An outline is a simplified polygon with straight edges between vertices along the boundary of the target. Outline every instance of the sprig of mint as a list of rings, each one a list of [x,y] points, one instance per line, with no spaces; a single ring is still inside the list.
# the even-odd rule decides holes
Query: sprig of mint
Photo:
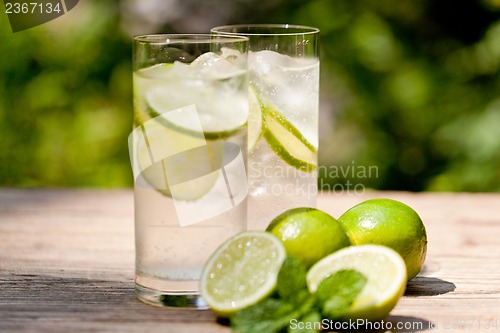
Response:
[[[368,279],[361,273],[355,270],[350,269],[348,270],[341,270],[321,281],[315,293],[320,307],[324,316],[332,320],[338,319],[345,314],[364,287]]]
[[[330,319],[337,318],[347,311],[366,283],[366,277],[358,271],[352,270],[341,270],[326,278],[320,283],[316,292],[312,294],[307,290],[306,275],[306,269],[299,261],[292,257],[287,257],[282,266],[278,275],[277,288],[274,294],[254,305],[236,312],[230,319],[232,329],[241,333],[278,333],[282,332],[295,333],[316,333],[318,324],[324,315]],[[292,320],[303,325],[290,326]],[[307,326],[306,323],[313,323]]]

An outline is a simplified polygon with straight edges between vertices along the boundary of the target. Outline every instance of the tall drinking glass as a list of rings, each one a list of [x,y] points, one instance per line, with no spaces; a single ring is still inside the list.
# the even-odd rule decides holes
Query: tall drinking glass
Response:
[[[248,223],[250,229],[264,229],[270,220],[286,210],[297,207],[315,207],[317,191],[318,113],[319,97],[319,58],[318,54],[319,30],[312,27],[289,25],[233,25],[213,28],[212,33],[242,35],[249,38],[249,59],[250,84],[249,93],[250,111],[248,127],[248,168],[249,186]]]
[[[142,301],[156,305],[202,308],[204,304],[198,293],[198,282],[203,264],[211,253],[227,238],[246,229],[247,184],[246,157],[248,106],[247,38],[235,36],[191,35],[148,35],[134,37],[133,44],[134,127],[129,137],[129,147],[134,178],[136,260],[136,295]]]

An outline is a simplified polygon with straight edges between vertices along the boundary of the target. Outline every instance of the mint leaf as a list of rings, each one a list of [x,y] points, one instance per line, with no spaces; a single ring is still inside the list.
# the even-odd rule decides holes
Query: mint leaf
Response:
[[[302,291],[307,291],[306,274],[306,269],[300,261],[290,256],[288,256],[283,263],[278,275],[277,286],[277,292],[280,298],[284,300],[296,303],[298,294]]]
[[[269,333],[276,333],[287,327],[292,319],[297,317],[296,311],[294,305],[279,299],[271,298],[267,298],[262,301],[254,305],[236,312],[231,318],[231,327],[232,329],[241,333],[260,333],[264,332]]]
[[[356,298],[363,289],[368,279],[361,273],[355,270],[341,270],[321,281],[314,295],[315,295],[322,310],[322,314],[326,317],[333,320],[339,319],[341,317],[347,312]]]
[[[277,333],[287,330],[294,333],[315,333],[319,331],[315,330],[301,330],[311,328],[313,321],[320,322],[321,316],[316,308],[317,300],[315,296],[310,294],[307,288],[306,275],[306,269],[301,262],[294,258],[289,256],[285,260],[278,275],[277,288],[276,292],[273,297],[269,297],[254,305],[239,311],[231,317],[231,328],[236,331],[242,333]],[[307,326],[304,326],[305,321],[310,322]],[[291,324],[295,322],[299,324],[295,326]],[[318,322],[314,325],[318,326]]]

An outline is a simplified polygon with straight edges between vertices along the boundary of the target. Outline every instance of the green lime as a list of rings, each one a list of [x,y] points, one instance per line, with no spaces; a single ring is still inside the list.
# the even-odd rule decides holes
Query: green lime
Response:
[[[273,233],[283,242],[288,254],[299,260],[307,267],[309,267],[322,258],[339,249],[350,245],[349,239],[341,224],[335,219],[326,213],[313,208],[294,208],[283,213],[274,219],[267,228],[266,231]]]
[[[200,291],[204,300],[214,312],[221,316],[228,316],[239,310],[255,304],[269,295],[275,290],[279,271],[286,256],[286,251],[281,241],[271,234],[263,231],[247,231],[234,236],[221,245],[211,256],[204,266],[200,280]]]
[[[350,240],[353,245],[367,244],[376,244],[388,246],[398,252],[403,258],[406,264],[408,280],[416,276],[423,267],[427,250],[427,237],[425,227],[418,214],[410,207],[398,201],[384,198],[374,199],[363,202],[353,207],[346,212],[339,218],[339,222],[343,225],[349,236]]]
[[[306,139],[299,130],[282,115],[279,111],[268,105],[263,106],[264,112],[265,126],[264,135],[271,148],[281,159],[291,166],[301,171],[308,172],[314,171],[317,167],[317,148]]]
[[[337,320],[350,320],[363,319],[373,321],[380,320],[387,316],[396,305],[405,290],[407,278],[405,264],[400,255],[390,248],[379,245],[362,245],[358,246],[351,246],[340,250],[324,258],[315,264],[307,273],[307,285],[310,292],[315,292],[322,280],[341,270],[355,270],[364,275],[367,279],[365,286],[356,298],[347,312],[339,318],[331,318]]]

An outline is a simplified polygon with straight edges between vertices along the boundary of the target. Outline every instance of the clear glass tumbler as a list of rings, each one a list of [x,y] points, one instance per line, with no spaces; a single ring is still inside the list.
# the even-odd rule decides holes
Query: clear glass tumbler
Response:
[[[298,207],[316,207],[317,184],[318,119],[319,107],[319,32],[318,28],[292,25],[240,25],[222,26],[211,29],[213,34],[231,34],[249,37],[249,70],[250,76],[249,95],[250,111],[248,127],[248,176],[249,186],[248,221],[249,229],[265,229],[270,220],[286,210]]]
[[[210,254],[226,239],[246,229],[247,203],[246,149],[247,139],[248,101],[247,38],[235,36],[193,35],[173,34],[169,35],[148,35],[134,37],[133,44],[134,128],[129,137],[129,147],[134,180],[136,260],[136,295],[142,301],[156,305],[201,308],[205,306],[197,290],[202,267]]]

